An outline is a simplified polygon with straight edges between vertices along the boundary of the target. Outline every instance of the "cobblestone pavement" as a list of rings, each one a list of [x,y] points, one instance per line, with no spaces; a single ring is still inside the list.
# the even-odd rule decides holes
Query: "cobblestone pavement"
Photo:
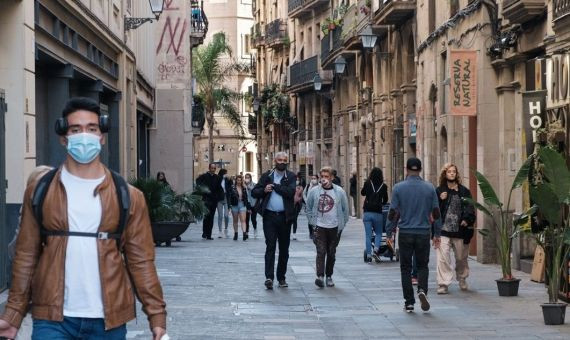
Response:
[[[423,314],[417,304],[415,313],[404,314],[398,263],[387,260],[379,264],[367,264],[363,262],[363,229],[361,220],[351,219],[344,232],[338,250],[334,276],[336,287],[319,289],[314,285],[315,273],[315,249],[308,237],[305,216],[299,216],[298,240],[291,242],[287,280],[290,288],[267,290],[263,286],[264,251],[265,247],[262,231],[257,239],[234,241],[230,238],[207,241],[201,239],[201,224],[193,224],[182,237],[182,242],[174,242],[171,247],[157,247],[157,265],[167,302],[168,316],[168,333],[172,339],[409,339],[481,339],[502,338],[525,339],[570,339],[570,319],[562,326],[544,326],[540,304],[548,299],[543,285],[531,282],[528,275],[516,272],[516,276],[522,279],[518,297],[499,298],[494,280],[500,276],[500,267],[493,265],[483,265],[470,260],[471,272],[469,292],[461,292],[456,284],[450,286],[450,295],[440,296],[435,294],[435,251],[430,262],[430,290],[431,311]],[[151,339],[146,316],[140,311],[137,320],[128,324],[128,339]],[[29,339],[30,323],[28,318],[18,339]]]

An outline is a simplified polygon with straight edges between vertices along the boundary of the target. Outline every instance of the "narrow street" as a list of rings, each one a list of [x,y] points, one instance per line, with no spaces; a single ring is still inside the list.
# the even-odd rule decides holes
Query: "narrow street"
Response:
[[[570,339],[570,325],[544,326],[540,304],[548,299],[543,285],[531,282],[528,275],[517,271],[516,276],[522,279],[518,298],[499,298],[494,280],[500,276],[500,267],[493,265],[483,265],[471,260],[470,290],[462,293],[456,284],[451,286],[449,296],[435,295],[435,255],[433,251],[430,266],[430,299],[432,306],[430,313],[422,313],[418,304],[414,314],[404,314],[398,263],[387,260],[380,264],[367,264],[362,261],[363,244],[363,229],[361,220],[351,219],[338,248],[334,278],[337,287],[320,289],[314,285],[315,251],[306,227],[306,219],[303,214],[299,219],[298,241],[291,241],[289,266],[287,276],[289,288],[267,291],[263,285],[264,241],[261,231],[258,238],[245,241],[228,239],[218,239],[207,241],[201,239],[201,224],[193,224],[183,236],[181,242],[174,242],[172,246],[157,248],[157,266],[167,301],[168,319],[168,333],[172,339],[368,339],[372,338],[471,339],[509,338],[520,339]],[[138,321],[129,323],[127,339],[151,339],[146,318],[140,311]]]

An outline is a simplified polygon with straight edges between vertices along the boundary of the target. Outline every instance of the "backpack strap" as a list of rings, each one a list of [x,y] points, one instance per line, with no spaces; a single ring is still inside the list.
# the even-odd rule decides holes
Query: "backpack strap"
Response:
[[[119,223],[118,228],[115,233],[119,235],[117,242],[117,246],[121,251],[120,243],[120,239],[123,232],[125,228],[127,223],[129,210],[130,206],[130,197],[128,185],[122,176],[116,172],[110,169],[120,207]]]
[[[45,245],[45,239],[43,221],[43,203],[50,185],[58,170],[58,168],[54,168],[42,176],[38,182],[35,188],[32,198],[32,207],[34,214],[36,220],[40,228],[41,235],[42,241]]]
[[[112,179],[114,183],[119,204],[120,211],[118,228],[115,233],[101,232],[92,233],[56,230],[46,230],[43,224],[43,214],[42,210],[44,201],[50,184],[53,180],[58,169],[55,168],[44,175],[39,181],[35,189],[32,200],[32,207],[37,222],[40,228],[40,232],[42,239],[42,243],[45,244],[47,236],[69,236],[92,237],[99,239],[115,239],[120,250],[120,241],[122,233],[126,226],[130,204],[130,197],[127,183],[119,174],[111,170]]]

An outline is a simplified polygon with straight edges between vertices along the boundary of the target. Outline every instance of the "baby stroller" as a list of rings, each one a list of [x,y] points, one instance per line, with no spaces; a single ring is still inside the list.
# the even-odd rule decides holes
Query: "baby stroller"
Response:
[[[399,252],[397,239],[398,235],[396,230],[396,242],[393,244],[388,244],[387,240],[386,231],[387,217],[390,205],[385,203],[382,210],[384,224],[382,230],[382,234],[379,236],[377,236],[373,229],[370,241],[373,249],[375,245],[375,237],[381,237],[379,252],[380,257],[386,257],[390,259],[390,261],[394,261],[394,259],[399,262]],[[367,255],[366,248],[363,252],[363,256],[364,262],[367,262]]]

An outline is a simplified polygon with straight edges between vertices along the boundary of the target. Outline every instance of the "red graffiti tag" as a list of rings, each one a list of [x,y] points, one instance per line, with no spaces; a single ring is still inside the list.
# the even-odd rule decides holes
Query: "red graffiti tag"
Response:
[[[175,0],[165,0],[164,3],[164,11],[171,10],[177,10],[180,8],[178,7],[172,7]]]
[[[184,19],[183,23],[179,37],[178,42],[175,41],[182,18],[177,18],[176,23],[173,30],[171,18],[167,16],[164,26],[159,43],[156,50],[156,55],[161,51],[166,33],[168,32],[168,37],[170,40],[166,50],[166,54],[170,52],[171,48],[176,56],[178,56],[183,40],[185,36],[185,32],[187,28],[187,21],[188,20]]]

